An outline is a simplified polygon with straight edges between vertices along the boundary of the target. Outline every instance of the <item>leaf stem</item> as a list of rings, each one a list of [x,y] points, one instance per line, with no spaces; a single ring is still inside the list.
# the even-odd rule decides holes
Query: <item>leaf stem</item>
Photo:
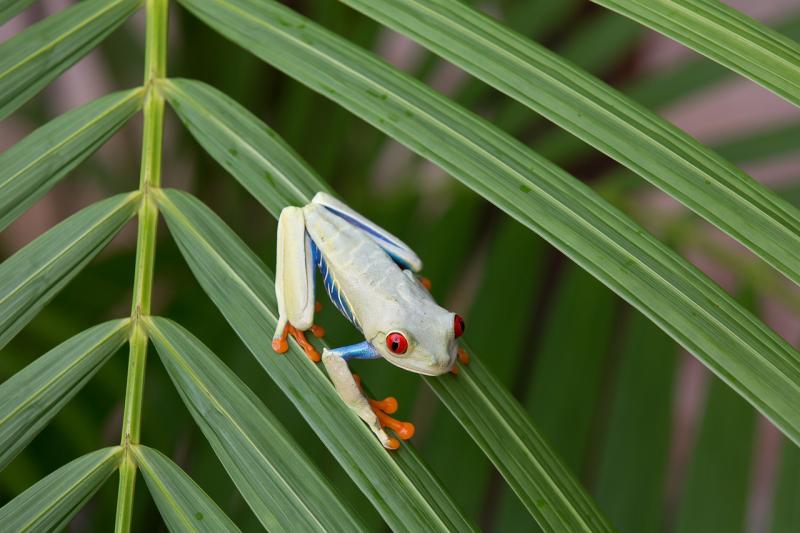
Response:
[[[126,392],[122,425],[121,445],[125,451],[120,467],[120,476],[115,531],[125,533],[130,529],[136,478],[136,464],[129,446],[139,443],[142,401],[148,342],[147,332],[141,323],[141,318],[150,314],[158,216],[157,206],[150,192],[160,187],[163,131],[164,99],[157,89],[155,83],[166,75],[166,45],[168,10],[168,0],[146,0],[146,30],[144,86],[147,91],[143,111],[144,118],[140,183],[139,189],[142,194],[142,201],[139,212],[133,295],[131,312],[132,322]]]

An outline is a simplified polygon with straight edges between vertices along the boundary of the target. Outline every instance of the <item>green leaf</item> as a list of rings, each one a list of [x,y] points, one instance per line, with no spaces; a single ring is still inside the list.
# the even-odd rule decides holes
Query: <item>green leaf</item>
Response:
[[[621,91],[640,104],[652,110],[662,109],[669,104],[685,99],[691,94],[711,88],[722,82],[736,78],[734,73],[720,65],[701,57],[694,60],[690,59],[668,69],[662,69],[621,87]],[[791,144],[792,136],[768,138],[768,132],[746,132],[740,132],[740,150],[727,149],[728,139],[722,145],[712,145],[711,149],[724,158],[737,164],[795,149],[797,143]],[[554,129],[545,134],[541,139],[537,138],[533,146],[539,153],[556,162],[568,163],[592,155],[592,148],[563,129]],[[776,29],[795,39],[800,37],[800,16],[779,23]],[[619,17],[611,11],[603,14],[635,24],[633,21]],[[749,145],[746,138],[751,136],[755,137],[753,145]],[[788,126],[786,135],[797,133]],[[774,142],[775,148],[770,147],[766,142]],[[637,176],[631,172],[630,180],[634,180]],[[604,50],[605,46],[596,46],[593,48]],[[518,112],[517,121],[524,124],[519,118]],[[568,59],[573,59],[566,55],[561,54]],[[777,134],[780,125],[775,130]],[[637,177],[636,182],[641,183]]]
[[[536,425],[537,430],[567,467],[578,476],[585,471],[590,447],[592,425],[596,412],[606,360],[609,352],[617,300],[612,293],[584,271],[573,265],[567,265],[559,278],[541,333],[528,339],[529,357],[534,357],[535,364],[528,367],[528,375],[524,375],[524,408]],[[524,511],[510,493],[498,506],[496,529],[504,531],[523,521]],[[522,501],[530,511],[531,502]],[[570,395],[564,395],[565,390],[571,391]]]
[[[1,25],[12,18],[18,13],[30,5],[35,0],[0,0],[0,25]]]
[[[673,341],[639,313],[633,313],[625,323],[625,339],[617,363],[609,416],[601,450],[594,493],[601,508],[620,531],[633,531],[641,533],[659,533],[665,520],[663,507],[665,482],[672,424],[672,404],[678,349]]]
[[[142,445],[136,445],[131,448],[133,453],[151,494],[164,520],[170,531],[194,531],[214,533],[223,531],[232,532],[240,531],[209,496],[176,464],[159,451]]]
[[[661,109],[694,93],[714,87],[735,77],[734,73],[722,66],[702,58],[684,61],[674,67],[653,72],[622,87],[622,92],[648,109]],[[793,143],[797,130],[791,126],[779,126],[756,132],[749,131],[740,132],[736,138],[727,139],[720,144],[710,146],[718,154],[736,164],[742,164],[796,150],[798,143]],[[551,160],[568,162],[591,155],[592,148],[564,130],[558,129],[549,132],[535,142],[534,147],[538,152]],[[800,38],[800,17],[795,17],[778,23],[775,29],[795,39]],[[628,179],[644,185],[632,172]],[[612,12],[606,12],[610,16],[617,16]],[[604,49],[604,45],[594,47]]]
[[[779,465],[779,472],[774,496],[770,529],[771,533],[790,533],[795,530],[800,520],[800,449],[793,443],[783,440]]]
[[[98,149],[115,132],[121,127],[141,108],[143,91],[136,89],[111,94],[69,112],[43,126],[0,155],[0,231],[6,227],[47,192],[64,176]]]
[[[575,24],[571,25],[568,31],[557,43],[554,50],[559,56],[594,75],[608,75],[628,57],[643,33],[643,28],[634,22],[609,12],[605,12],[594,16],[582,18]],[[530,110],[515,100],[507,99],[499,99],[499,108],[493,123],[508,133],[516,137],[524,136],[527,132],[536,131],[548,125],[542,116],[531,114]],[[567,137],[571,144],[586,147],[582,142],[563,130],[554,129]],[[539,149],[540,141],[537,136],[532,147],[550,160],[548,153]],[[470,83],[483,86],[490,93],[493,89],[478,79],[471,78]],[[466,108],[473,109],[477,107],[473,103],[459,100]],[[519,31],[511,19],[507,19],[503,22],[513,29]],[[518,32],[529,38],[536,38],[522,31]]]
[[[160,88],[173,108],[192,134],[209,154],[213,157],[245,187],[276,218],[281,209],[299,198],[311,197],[318,191],[327,188],[315,174],[275,132],[237,103],[216,89],[197,81],[177,79],[161,82]]]
[[[0,385],[0,470],[6,466],[48,423],[73,396],[77,393],[96,372],[127,340],[129,321],[125,319],[108,322],[89,329],[71,338],[48,352]]]
[[[161,318],[146,319],[148,333],[182,398],[236,486],[264,527],[271,531],[361,531],[365,529],[353,512],[336,495],[332,488],[281,425],[245,384],[196,338],[174,322]]]
[[[118,467],[122,454],[122,447],[111,447],[92,452],[72,461],[33,485],[0,509],[0,531],[60,531]]]
[[[391,528],[402,531],[424,530],[467,531],[476,529],[455,506],[450,498],[424,465],[404,447],[390,454],[380,444],[370,431],[340,399],[332,385],[320,370],[292,342],[290,351],[284,356],[273,353],[270,347],[272,335],[277,322],[277,304],[273,290],[274,279],[263,264],[230,229],[204,205],[188,194],[173,190],[164,190],[157,196],[160,209],[175,240],[199,282],[252,353],[288,397]]]
[[[736,162],[749,163],[759,162],[771,158],[799,152],[800,148],[797,141],[800,136],[800,122],[794,122],[787,124],[782,124],[756,131],[744,132],[726,139],[714,147],[721,154]]]
[[[755,411],[720,380],[712,379],[699,433],[685,485],[681,491],[681,500],[677,513],[675,532],[684,533],[715,530],[722,531],[744,531],[745,516],[750,486],[750,476],[755,436]]]
[[[546,531],[612,531],[611,527],[575,477],[553,451],[533,425],[529,416],[505,388],[489,373],[478,359],[473,357],[469,365],[461,366],[458,377],[424,378],[434,391],[496,466],[528,510]]]
[[[576,472],[584,472],[586,463],[597,399],[600,395],[606,361],[612,349],[613,327],[618,301],[611,292],[582,270],[569,266],[562,275],[545,323],[535,363],[529,376],[528,395],[524,404],[541,432],[566,463]],[[572,391],[566,398],[563,393],[564,389]]]
[[[750,401],[790,437],[800,444],[800,354],[695,268],[583,184],[484,121],[369,54],[273,1],[227,0],[204,1],[182,0],[182,4],[223,34],[274,65],[342,105],[433,162],[539,234],[645,314]]]
[[[796,105],[800,105],[800,44],[716,0],[672,0],[668,2],[654,2],[647,0],[592,0],[596,3],[617,12],[670,37],[736,72],[758,83]]]
[[[114,196],[85,208],[49,230],[2,263],[0,267],[0,349],[9,341],[118,233],[135,212],[139,202],[139,193],[128,193]]]
[[[756,131],[745,131],[725,139],[714,145],[713,149],[721,155],[738,164],[752,164],[798,152],[797,136],[800,135],[800,123],[788,123],[766,128]],[[566,161],[589,154],[592,149],[562,130],[555,130],[536,142],[537,148],[556,159]],[[623,188],[629,192],[644,185],[635,174],[624,169],[615,168],[600,177],[601,185],[595,185],[595,191],[609,186]],[[797,205],[791,198],[787,198],[777,187],[772,186],[774,193],[785,201]]]
[[[660,109],[671,103],[735,77],[734,73],[722,66],[704,58],[686,60],[669,69],[654,72],[627,85],[623,90],[629,96],[641,104],[651,109]],[[776,20],[775,30],[794,40],[800,39],[800,16],[793,14],[782,20]]]
[[[524,104],[634,171],[702,216],[766,260],[800,285],[800,211],[685,133],[607,85],[546,49],[509,30],[490,18],[455,0],[341,0],[376,20],[406,35]]]
[[[494,233],[492,243],[487,251],[480,289],[466,316],[470,346],[478,354],[492,354],[486,363],[493,376],[508,388],[518,381],[519,369],[531,355],[529,348],[533,340],[530,330],[533,318],[533,302],[537,301],[546,282],[546,243],[513,220],[504,219]],[[464,431],[454,429],[460,425],[446,410],[440,409],[424,441],[425,456],[454,496],[467,509],[479,509],[486,495],[487,483],[495,471],[483,452],[477,445],[466,442]],[[429,255],[417,248],[419,255],[425,258],[425,274],[436,281],[434,288],[446,281],[453,268],[455,255],[441,249],[445,241],[450,246],[450,240],[440,238],[436,239]],[[430,272],[430,258],[438,250],[445,253],[446,269],[441,270],[442,276]],[[533,522],[523,507],[526,519],[515,524],[518,530]],[[466,225],[450,224],[451,233],[460,234]],[[478,213],[470,213],[475,221],[483,222]],[[470,245],[474,247],[474,232],[469,232]],[[453,454],[454,447],[458,447],[459,453]],[[470,469],[464,469],[463,464],[470,464]],[[425,239],[431,238],[426,232]]]
[[[142,0],[87,0],[60,12],[34,25],[0,45],[0,119],[4,118],[46,86],[51,81],[89,52],[126,19],[141,5]]]

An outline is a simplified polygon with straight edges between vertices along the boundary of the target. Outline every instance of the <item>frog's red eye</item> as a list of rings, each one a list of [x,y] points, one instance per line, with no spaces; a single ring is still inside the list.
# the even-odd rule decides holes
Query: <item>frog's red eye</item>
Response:
[[[400,333],[396,332],[392,332],[387,335],[386,340],[386,344],[388,349],[392,352],[398,355],[401,355],[407,352],[408,347],[408,343],[406,338]]]
[[[454,334],[455,338],[462,336],[465,330],[465,323],[462,317],[456,314],[454,318]]]

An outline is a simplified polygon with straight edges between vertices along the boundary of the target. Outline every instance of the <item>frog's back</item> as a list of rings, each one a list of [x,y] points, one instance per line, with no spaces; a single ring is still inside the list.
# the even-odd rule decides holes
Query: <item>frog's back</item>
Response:
[[[403,273],[391,257],[362,230],[354,226],[322,205],[311,203],[303,208],[306,227],[316,249],[314,255],[322,273],[325,286],[333,302],[347,318],[366,334],[371,332],[371,317],[391,312],[392,308],[404,305],[415,281]]]

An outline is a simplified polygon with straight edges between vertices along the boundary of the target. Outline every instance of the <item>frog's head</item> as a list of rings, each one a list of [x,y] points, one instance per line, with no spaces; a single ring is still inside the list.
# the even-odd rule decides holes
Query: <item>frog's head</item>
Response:
[[[423,308],[417,307],[414,312],[392,317],[371,340],[371,344],[377,349],[382,357],[397,366],[416,373],[433,376],[444,374],[452,369],[458,350],[457,338],[464,332],[465,327],[464,320],[458,315],[431,303]]]

